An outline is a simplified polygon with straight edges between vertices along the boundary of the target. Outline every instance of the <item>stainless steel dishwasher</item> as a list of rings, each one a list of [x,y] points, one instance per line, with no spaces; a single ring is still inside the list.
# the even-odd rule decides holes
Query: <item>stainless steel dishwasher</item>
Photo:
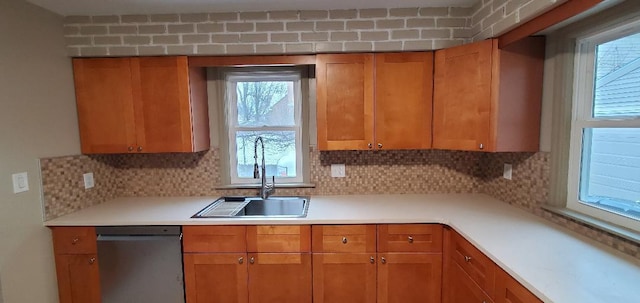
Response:
[[[108,227],[96,227],[98,243],[98,256],[100,272],[102,303],[174,303],[185,302],[181,241],[182,235],[180,226],[110,226]]]

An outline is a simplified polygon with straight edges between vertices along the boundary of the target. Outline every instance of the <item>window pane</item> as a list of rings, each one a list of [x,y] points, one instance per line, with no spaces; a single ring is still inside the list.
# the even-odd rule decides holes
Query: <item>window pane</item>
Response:
[[[262,81],[260,82],[237,82],[236,88],[237,96],[237,121],[239,126],[244,127],[269,126],[290,126],[294,125],[295,121],[294,98],[293,81]]]
[[[640,116],[640,33],[628,36],[598,45],[596,49],[596,76],[594,98],[593,117],[631,116]]]
[[[580,201],[586,204],[625,215],[640,220],[640,128],[593,128],[584,130],[580,197]]]
[[[296,177],[296,162],[295,131],[238,131],[236,134],[237,158],[237,172],[239,178],[253,178],[254,152],[254,143],[257,136],[262,136],[264,141],[265,151],[266,176],[276,176],[277,178],[290,177]],[[260,143],[258,143],[257,154],[258,152],[258,165],[262,164],[261,147]]]

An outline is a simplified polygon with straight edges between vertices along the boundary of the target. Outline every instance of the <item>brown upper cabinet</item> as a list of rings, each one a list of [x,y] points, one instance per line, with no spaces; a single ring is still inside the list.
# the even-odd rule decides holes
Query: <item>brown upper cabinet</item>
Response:
[[[529,37],[500,49],[497,38],[441,50],[435,51],[435,66],[433,112],[433,148],[442,149],[498,152],[539,151],[540,122],[544,53],[545,42],[543,37]]]
[[[205,69],[201,68],[189,68],[186,56],[176,57],[97,58],[73,60],[75,84],[82,152],[86,154],[115,153],[131,153],[194,152],[209,149],[209,133]]]
[[[323,150],[407,149],[427,149],[431,147],[431,120],[433,73],[433,53],[429,52],[413,53],[347,54],[336,54],[316,55],[318,149]]]

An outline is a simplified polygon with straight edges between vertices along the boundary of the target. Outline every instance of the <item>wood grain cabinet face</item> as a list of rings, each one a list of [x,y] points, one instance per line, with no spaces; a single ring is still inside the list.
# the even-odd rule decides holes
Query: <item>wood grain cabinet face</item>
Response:
[[[543,302],[539,299],[532,293],[503,270],[499,270],[496,275],[496,282],[495,303],[541,303]]]
[[[74,75],[82,148],[84,154],[101,153],[125,153],[129,152],[146,153],[175,152],[192,152],[204,150],[209,147],[209,135],[206,93],[206,78],[204,68],[188,68],[187,57],[140,57],[132,58],[74,59]]]
[[[365,252],[376,253],[376,225],[314,225],[312,228],[312,249],[314,253],[319,252],[342,253],[361,253]]]
[[[378,226],[377,234],[378,238],[377,247],[378,252],[417,252],[428,253],[426,252],[438,253],[442,253],[443,237],[443,230],[441,225],[437,224],[384,224]]]
[[[248,303],[248,298],[247,286],[248,280],[247,255],[242,253],[207,253],[203,254],[187,253],[183,256],[184,267],[185,293],[187,303]]]
[[[442,253],[378,253],[378,303],[398,302],[409,303],[436,303],[441,302],[442,280]]]
[[[246,252],[246,226],[183,226],[182,232],[183,234],[183,252],[188,253],[225,252]]]
[[[448,298],[444,303],[469,303],[473,302],[484,303],[493,303],[493,300],[484,292],[482,288],[475,283],[457,263],[455,263],[449,268],[450,272],[450,279],[444,283],[452,284],[447,288],[450,290]]]
[[[499,49],[497,40],[489,40],[435,51],[435,63],[433,117],[433,148],[443,149],[497,152],[498,151],[538,151],[544,53],[544,38],[532,37],[510,45],[503,49]]]
[[[92,227],[54,227],[52,230],[58,285],[59,299],[61,303],[99,303],[101,299],[99,270],[97,256],[97,247],[95,229]]]
[[[338,303],[342,302],[365,303],[376,303],[376,254],[358,253],[313,253],[313,303]]]
[[[249,261],[249,279],[248,290],[250,303],[269,303],[273,302],[292,303],[312,303],[312,257],[310,253],[251,253],[248,255]]]
[[[247,226],[247,248],[248,252],[264,252],[268,253],[285,252],[311,252],[311,226],[307,225],[263,225],[259,226]]]
[[[318,146],[320,150],[410,149],[426,149],[431,147],[431,123],[433,54],[429,52],[419,53],[351,54],[329,55],[318,55],[316,67],[317,85],[317,108]]]
[[[453,233],[453,237],[451,253],[452,262],[458,266],[482,289],[491,297],[493,297],[495,289],[495,275],[497,266],[487,257],[470,243],[457,233]]]

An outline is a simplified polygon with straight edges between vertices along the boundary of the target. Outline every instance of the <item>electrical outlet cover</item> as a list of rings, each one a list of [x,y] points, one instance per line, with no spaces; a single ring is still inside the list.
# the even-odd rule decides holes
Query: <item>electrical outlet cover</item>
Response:
[[[345,164],[331,164],[331,176],[333,177],[337,177],[341,178],[346,176],[345,168]]]
[[[512,165],[510,164],[504,164],[503,174],[503,178],[510,180],[512,179]]]
[[[24,192],[29,190],[29,187],[28,176],[27,172],[24,172],[20,173],[12,174],[13,188],[13,192],[16,193]]]
[[[85,173],[84,175],[83,173],[84,185],[85,189],[89,189],[94,187],[94,180],[93,173]]]

